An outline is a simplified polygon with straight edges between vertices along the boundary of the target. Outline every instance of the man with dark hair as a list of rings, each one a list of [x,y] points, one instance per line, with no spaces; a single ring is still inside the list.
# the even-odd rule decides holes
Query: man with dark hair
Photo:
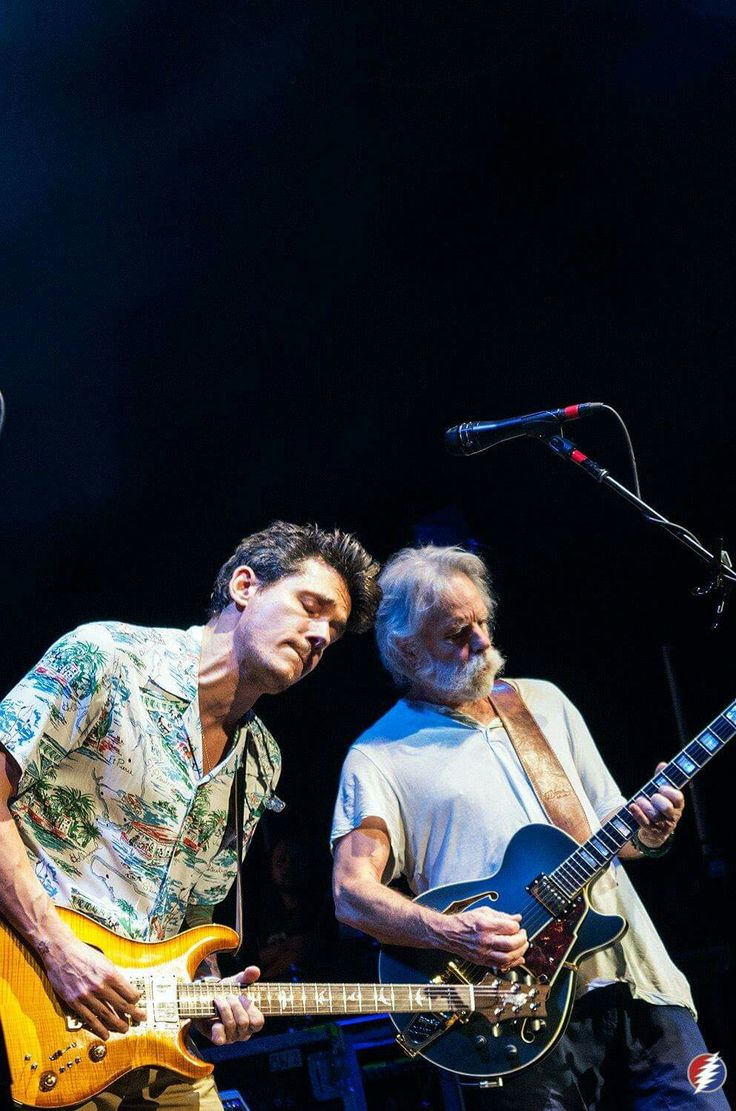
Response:
[[[380,593],[376,580],[378,566],[354,537],[342,532],[278,522],[241,542],[216,579],[208,624],[186,630],[143,628],[111,622],[84,625],[59,640],[0,704],[0,913],[37,954],[56,993],[101,1040],[147,1017],[138,1005],[139,993],[106,957],[80,940],[56,911],[56,904],[84,912],[121,935],[141,941],[172,937],[184,926],[207,923],[232,883],[238,865],[228,818],[236,769],[244,765],[243,845],[247,847],[261,813],[271,804],[280,769],[280,749],[252,710],[259,696],[285,690],[315,669],[326,648],[350,628],[360,632],[371,625]],[[220,1105],[212,1079],[192,1084],[165,1070],[145,1070],[129,1074],[95,1099],[90,1107],[115,1109],[125,1100],[176,1108],[216,1108]],[[216,1001],[220,1017],[207,1030],[216,1044],[246,1039],[263,1025],[263,1017],[244,995]],[[234,978],[245,987],[259,976],[252,966]]]
[[[640,797],[628,809],[579,712],[553,683],[524,679],[493,685],[505,662],[492,643],[493,600],[485,567],[478,557],[459,548],[404,549],[388,561],[380,579],[383,594],[375,625],[382,660],[405,695],[353,744],[344,763],[332,830],[335,858],[334,888],[338,919],[393,945],[439,950],[438,970],[452,953],[462,977],[465,962],[503,973],[524,968],[535,921],[534,899],[496,910],[485,886],[477,885],[472,899],[464,886],[436,905],[411,901],[388,885],[402,875],[415,894],[496,875],[511,838],[530,823],[571,824],[596,834],[615,814],[630,837],[593,888],[590,901],[601,913],[621,916],[629,922],[628,934],[581,960],[577,976],[578,996],[567,1031],[549,1054],[524,1071],[512,1070],[499,1091],[467,1087],[465,1105],[496,1111],[590,1111],[594,1108],[727,1108],[723,1093],[696,1094],[687,1079],[688,1062],[707,1050],[695,1022],[692,997],[686,979],[671,961],[621,862],[666,853],[684,806],[683,794],[664,776],[650,797]],[[519,1048],[504,1042],[511,1028],[503,1021],[489,1032],[511,1063]],[[532,884],[535,870],[518,882]],[[551,970],[545,963],[540,984]],[[535,1040],[529,1028],[521,1036]]]
[[[307,559],[321,560],[338,573],[347,586],[351,601],[351,608],[347,626],[348,631],[363,632],[372,626],[377,604],[377,567],[355,536],[338,530],[327,532],[314,525],[302,526],[278,520],[261,532],[253,534],[243,539],[218,573],[212,593],[208,616],[216,616],[230,601],[229,586],[232,575],[239,566],[250,566],[261,585],[268,585],[299,569]]]

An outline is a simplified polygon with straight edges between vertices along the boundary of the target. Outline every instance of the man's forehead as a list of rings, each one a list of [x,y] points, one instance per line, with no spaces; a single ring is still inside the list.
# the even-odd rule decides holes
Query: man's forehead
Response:
[[[310,557],[302,562],[299,567],[283,578],[291,581],[295,586],[313,590],[315,593],[335,601],[341,601],[349,607],[351,600],[347,585],[343,577],[332,567],[317,557]]]
[[[432,609],[434,619],[443,617],[449,619],[455,616],[461,616],[486,610],[486,603],[482,594],[474,582],[466,575],[459,573],[449,578],[440,592]]]

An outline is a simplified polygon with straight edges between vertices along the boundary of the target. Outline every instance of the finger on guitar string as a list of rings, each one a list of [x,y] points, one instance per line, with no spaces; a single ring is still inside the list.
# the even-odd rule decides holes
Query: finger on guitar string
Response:
[[[641,829],[651,828],[658,832],[668,835],[673,831],[683,813],[685,801],[683,793],[674,786],[666,784],[659,787],[658,791],[649,798],[644,795],[639,796],[629,805],[629,810],[635,818]],[[657,765],[655,775],[667,766],[664,762]]]
[[[98,1000],[93,1000],[88,1003],[76,999],[72,1008],[73,1012],[86,1027],[94,1034],[103,1040],[107,1040],[111,1033],[126,1033],[129,1028],[129,1023],[114,1012],[111,1008],[101,1005]]]
[[[485,905],[455,914],[446,916],[444,927],[446,944],[450,951],[464,958],[489,967],[508,969],[521,964],[528,945],[526,930],[521,927],[521,914],[511,915],[495,911]]]
[[[264,1026],[264,1016],[248,996],[242,995],[235,998],[216,997],[215,1004],[220,1016],[220,1021],[215,1021],[212,1025],[210,1037],[214,1044],[230,1044],[235,1042],[248,1040],[252,1035],[259,1032]]]
[[[77,994],[67,1000],[72,1011],[96,1033],[101,1036],[110,1032],[126,1033],[131,1025],[136,1026],[145,1021],[147,1016],[145,1009],[135,1006],[116,991],[108,988],[104,993],[100,991],[95,993]]]
[[[227,1044],[248,1039],[263,1028],[265,1020],[263,1015],[250,997],[244,991],[237,996],[216,995],[213,1001],[219,1017],[214,1020],[198,1020],[193,1024],[216,1045]],[[241,985],[246,988],[260,977],[260,969],[256,966],[249,966],[240,972],[221,981],[222,985]]]
[[[43,953],[46,974],[55,992],[93,1033],[106,1040],[111,1032],[126,1033],[131,1022],[137,1024],[146,1020],[146,1010],[137,1005],[141,992],[130,983],[119,969],[101,952],[83,943],[49,947]]]

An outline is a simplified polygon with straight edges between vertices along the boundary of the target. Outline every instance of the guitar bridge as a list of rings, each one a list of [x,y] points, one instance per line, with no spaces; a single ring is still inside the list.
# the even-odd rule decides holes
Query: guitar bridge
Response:
[[[414,1057],[420,1053],[455,1024],[459,1019],[458,1015],[448,1013],[430,1014],[421,1013],[414,1016],[403,1030],[396,1037],[396,1041],[410,1057]]]

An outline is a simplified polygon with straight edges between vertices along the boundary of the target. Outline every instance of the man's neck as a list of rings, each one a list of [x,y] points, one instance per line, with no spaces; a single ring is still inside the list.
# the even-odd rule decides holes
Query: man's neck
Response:
[[[409,692],[407,698],[415,700],[428,702],[451,709],[454,713],[459,713],[476,721],[482,725],[487,725],[496,719],[496,713],[491,705],[487,695],[479,698],[457,702],[437,696],[434,692],[430,693],[413,687]]]
[[[233,624],[222,613],[219,617],[211,619],[203,629],[202,645],[199,664],[198,691],[200,713],[203,729],[221,729],[229,736],[237,724],[252,707],[261,692],[252,685],[242,673],[234,643]]]

